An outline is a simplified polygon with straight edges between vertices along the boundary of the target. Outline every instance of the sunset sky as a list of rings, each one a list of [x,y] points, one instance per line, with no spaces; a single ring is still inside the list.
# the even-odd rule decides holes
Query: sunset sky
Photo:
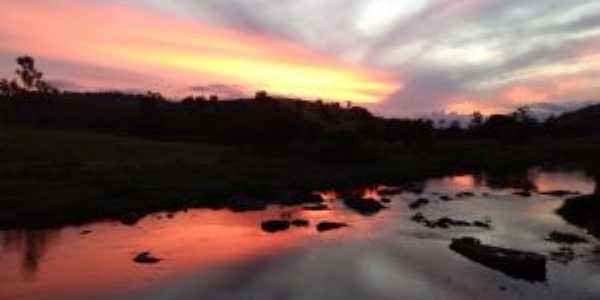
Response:
[[[175,98],[191,94],[219,94],[222,98],[253,95],[255,90],[264,89],[275,94],[343,101],[348,100],[364,105],[381,114],[399,116],[437,112],[470,113],[476,109],[486,113],[507,111],[521,105],[536,103],[570,104],[600,98],[600,1],[592,0],[236,0],[0,0],[0,77],[12,76],[15,57],[26,53],[34,56],[50,81],[62,89],[75,90],[113,89],[138,91],[153,90]]]

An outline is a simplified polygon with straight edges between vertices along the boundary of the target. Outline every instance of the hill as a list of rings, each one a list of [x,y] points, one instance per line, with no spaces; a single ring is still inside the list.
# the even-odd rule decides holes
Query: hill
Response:
[[[572,112],[569,112],[561,115],[548,121],[548,126],[559,135],[566,136],[600,136],[600,104],[596,104],[585,107]]]

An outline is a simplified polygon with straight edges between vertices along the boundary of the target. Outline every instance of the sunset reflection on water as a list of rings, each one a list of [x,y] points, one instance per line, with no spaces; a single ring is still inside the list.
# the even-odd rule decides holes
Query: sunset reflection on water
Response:
[[[271,206],[264,211],[237,213],[226,210],[195,209],[173,215],[162,213],[147,216],[134,226],[127,226],[114,222],[99,222],[80,227],[31,231],[14,230],[0,232],[0,299],[102,299],[135,291],[199,272],[210,274],[211,270],[236,265],[244,266],[246,262],[271,258],[315,247],[318,243],[336,243],[340,241],[374,239],[378,237],[388,240],[390,231],[396,239],[419,235],[421,228],[409,220],[411,212],[406,206],[417,197],[428,197],[433,201],[438,195],[473,191],[477,196],[466,201],[436,202],[425,208],[428,215],[452,212],[469,220],[493,214],[494,222],[513,223],[522,228],[524,219],[531,230],[546,230],[566,224],[552,212],[562,203],[562,199],[549,196],[525,198],[515,197],[510,189],[495,189],[485,184],[490,176],[465,174],[433,179],[412,185],[414,189],[395,195],[381,196],[378,191],[393,187],[375,185],[343,191],[324,191],[320,193],[329,210],[306,210],[301,206]],[[547,172],[522,173],[517,181],[528,180],[538,191],[571,190],[587,193],[594,191],[594,180],[581,173]],[[346,208],[338,199],[348,195],[360,196],[373,199],[392,198],[387,208],[374,216],[366,217]],[[261,222],[272,219],[307,219],[310,223],[310,227],[292,227],[287,231],[271,234],[261,230]],[[497,233],[496,241],[521,243],[516,237],[529,238],[526,234],[507,231],[505,225],[497,224],[493,232]],[[164,260],[154,265],[141,265],[133,262],[131,258],[144,250]],[[317,232],[316,225],[322,221],[346,222],[350,227],[322,233]],[[486,198],[483,192],[491,192],[494,196]],[[515,199],[528,201],[495,201]],[[423,194],[414,191],[423,189]],[[405,232],[397,237],[397,232]]]
[[[225,210],[216,211],[199,209],[177,214],[171,218],[164,214],[157,214],[146,217],[134,226],[128,227],[114,222],[104,222],[77,228],[73,227],[55,230],[35,231],[0,231],[0,236],[2,243],[0,263],[4,271],[0,273],[0,299],[40,299],[41,295],[50,295],[54,298],[83,297],[89,291],[128,290],[142,288],[157,280],[162,280],[190,272],[272,255],[301,248],[313,242],[334,239],[367,233],[380,218],[364,218],[344,209],[335,199],[335,193],[331,192],[325,197],[331,209],[318,211],[305,210],[300,207],[283,207],[275,206],[259,212],[236,213]],[[294,227],[284,232],[273,234],[261,231],[260,222],[270,219],[305,219],[310,221],[310,227]],[[315,228],[317,223],[324,220],[349,223],[349,228],[319,234]],[[155,265],[140,265],[132,262],[132,258],[143,250],[165,260]],[[90,234],[82,234],[84,230],[91,230]]]

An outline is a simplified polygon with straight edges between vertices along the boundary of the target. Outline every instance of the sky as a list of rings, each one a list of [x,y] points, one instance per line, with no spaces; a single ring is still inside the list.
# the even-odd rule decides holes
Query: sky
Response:
[[[157,91],[171,97],[217,94],[223,98],[253,95],[256,90],[266,90],[273,94],[336,101],[351,101],[386,116],[407,116],[430,113],[506,112],[523,105],[543,105],[547,107],[567,107],[600,98],[600,0],[247,0],[0,0],[0,77],[12,76],[15,56],[26,54],[33,55],[48,80],[63,90],[92,90]]]

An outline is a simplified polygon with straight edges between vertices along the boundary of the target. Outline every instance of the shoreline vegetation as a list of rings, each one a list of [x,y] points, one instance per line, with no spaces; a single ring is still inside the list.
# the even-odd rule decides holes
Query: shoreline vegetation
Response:
[[[46,83],[30,57],[19,57],[16,80],[0,80],[0,191],[3,199],[0,203],[0,228],[38,228],[80,224],[99,219],[116,219],[130,225],[148,213],[196,208],[227,208],[237,211],[259,209],[270,204],[298,204],[315,202],[313,191],[381,184],[392,186],[402,186],[434,176],[483,172],[500,175],[523,172],[533,166],[557,167],[571,165],[597,176],[600,163],[600,104],[542,121],[536,120],[525,107],[512,114],[485,116],[475,112],[471,123],[466,129],[456,124],[441,127],[426,119],[388,119],[375,116],[365,109],[353,105],[270,96],[262,90],[250,99],[219,100],[217,96],[195,96],[173,102],[156,93],[128,94],[117,92],[61,92]]]

